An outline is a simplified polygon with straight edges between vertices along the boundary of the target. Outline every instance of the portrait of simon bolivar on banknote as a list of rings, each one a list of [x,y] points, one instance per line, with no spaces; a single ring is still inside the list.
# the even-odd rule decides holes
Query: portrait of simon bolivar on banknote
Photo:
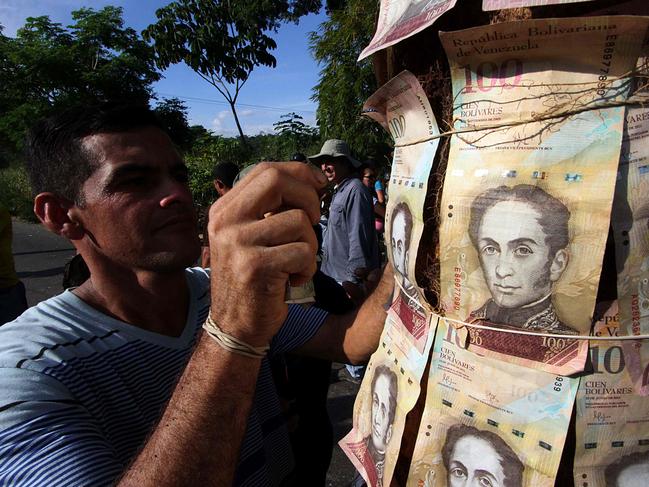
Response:
[[[448,429],[441,453],[442,462],[446,471],[446,486],[451,487],[477,486],[522,487],[524,465],[509,445],[496,433],[460,423],[453,425]]]
[[[370,487],[382,487],[385,468],[386,451],[392,437],[393,427],[397,408],[398,390],[398,376],[386,365],[378,365],[374,371],[371,386],[370,434],[357,442],[350,442],[345,445],[357,459],[363,467]]]
[[[410,335],[417,349],[421,354],[425,346],[429,322],[425,310],[421,304],[421,298],[415,285],[409,276],[412,235],[413,231],[413,216],[410,208],[405,201],[399,201],[392,210],[390,217],[390,237],[392,260],[399,286],[392,305],[392,309],[398,315],[399,319]],[[416,255],[416,247],[412,255]]]
[[[605,477],[606,487],[646,487],[649,483],[649,450],[642,452],[637,452],[628,454],[618,459],[614,462],[608,465],[605,470]]]
[[[574,334],[578,331],[564,322],[552,303],[553,284],[559,280],[569,264],[569,228],[570,212],[565,204],[538,186],[520,184],[513,186],[501,186],[490,188],[476,196],[471,203],[468,235],[478,256],[483,275],[491,297],[481,306],[471,312],[468,321],[482,320],[496,325],[502,324],[532,330]]]

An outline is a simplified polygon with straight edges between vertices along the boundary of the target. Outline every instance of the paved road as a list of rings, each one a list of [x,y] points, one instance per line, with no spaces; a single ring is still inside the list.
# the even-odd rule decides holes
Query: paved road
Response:
[[[63,271],[66,262],[74,256],[74,250],[68,241],[51,233],[39,225],[13,220],[13,252],[17,273],[26,286],[28,303],[32,306],[43,300],[61,292]],[[354,399],[359,386],[338,379],[342,372],[340,364],[334,364],[328,402],[328,407],[334,428],[334,438],[337,443],[351,428],[351,418]],[[354,473],[354,468],[338,446],[335,446],[327,480],[327,487],[343,487],[349,485]]]
[[[13,220],[13,253],[18,276],[24,283],[27,289],[27,299],[30,306],[61,292],[63,271],[66,262],[74,256],[74,249],[68,241],[48,231],[39,225]]]

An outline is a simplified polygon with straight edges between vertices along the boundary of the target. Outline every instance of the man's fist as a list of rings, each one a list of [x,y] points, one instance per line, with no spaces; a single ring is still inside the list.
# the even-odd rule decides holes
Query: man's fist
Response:
[[[212,299],[211,316],[222,330],[254,346],[267,345],[286,318],[287,306],[284,302],[287,281],[294,285],[306,283],[316,271],[317,240],[312,227],[319,219],[319,192],[326,186],[327,180],[319,170],[303,163],[260,163],[245,176],[233,189],[213,204],[210,210],[208,227],[211,258],[211,293]]]

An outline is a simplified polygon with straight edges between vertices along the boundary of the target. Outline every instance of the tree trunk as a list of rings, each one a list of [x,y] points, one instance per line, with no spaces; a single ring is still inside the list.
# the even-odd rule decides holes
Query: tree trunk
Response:
[[[248,142],[244,134],[243,133],[242,128],[240,124],[236,110],[234,102],[230,102],[231,111],[232,111],[234,118],[239,134],[240,139],[243,146],[248,146]]]

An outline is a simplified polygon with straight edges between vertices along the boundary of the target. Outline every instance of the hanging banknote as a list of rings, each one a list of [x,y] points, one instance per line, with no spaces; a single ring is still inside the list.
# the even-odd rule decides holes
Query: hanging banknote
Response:
[[[408,478],[408,487],[484,486],[519,487],[552,487],[560,461],[577,388],[578,380],[562,377],[477,355],[465,349],[454,327],[440,317],[433,348],[425,410],[422,419]]]
[[[415,263],[423,226],[423,209],[429,175],[438,141],[428,141],[399,148],[400,144],[409,144],[438,134],[437,124],[425,94],[416,78],[410,72],[402,72],[377,91],[364,105],[363,112],[390,132],[396,145],[390,180],[390,197],[386,211],[386,236],[389,259],[395,271],[395,290],[392,304],[388,312],[379,347],[371,359],[355,403],[353,417],[353,429],[339,444],[365,479],[369,487],[390,485],[399,450],[407,413],[412,410],[420,394],[420,384],[428,359],[437,320],[424,303],[422,290],[415,282]]]
[[[454,127],[459,133],[453,135],[442,198],[440,238],[441,297],[447,317],[494,328],[484,329],[469,327],[469,348],[480,353],[561,375],[569,375],[583,370],[588,346],[584,340],[570,339],[570,335],[589,333],[608,229],[625,113],[622,106],[593,109],[594,104],[619,104],[626,99],[631,81],[628,75],[635,67],[647,27],[647,18],[623,16],[528,20],[474,28],[440,35],[450,63],[454,100]],[[537,335],[512,334],[508,330],[532,332]]]
[[[417,366],[402,353],[401,348],[395,341],[401,336],[401,326],[388,315],[383,333],[377,351],[372,355],[354,405],[353,420],[353,430],[339,442],[340,446],[370,487],[388,487],[391,481],[398,456],[407,413],[412,410],[421,392],[420,382],[423,369],[417,370]],[[432,326],[433,335],[439,317],[434,314]],[[425,357],[431,349],[427,348]]]
[[[616,263],[618,275],[617,284],[619,311],[619,335],[649,335],[649,205],[646,200],[649,193],[649,109],[640,105],[628,107],[626,116],[616,190],[613,205],[612,225],[615,244]],[[627,348],[625,361],[627,380],[631,381],[635,393],[644,396],[649,395],[649,375],[645,364],[649,363],[649,345],[641,341],[635,343],[635,349]],[[634,98],[643,104],[649,102],[649,92],[646,88],[647,59],[642,57],[638,64],[638,71],[642,76],[637,80],[638,90]]]
[[[612,225],[614,233],[618,279],[618,298],[620,306],[621,334],[626,335],[649,334],[649,108],[641,106],[627,108],[616,190],[613,205]],[[644,58],[639,66],[640,72],[647,72]],[[649,91],[645,90],[638,95],[645,97],[649,96]],[[646,78],[642,78],[638,83],[646,83]]]
[[[534,7],[539,6],[559,4],[578,3],[593,0],[483,0],[482,7],[483,11],[491,11],[495,10],[516,8],[523,7]]]
[[[577,410],[576,430],[577,438],[574,466],[574,480],[577,487],[643,487],[649,485],[649,409],[646,398],[636,392],[633,370],[649,368],[646,351],[649,344],[648,340],[628,341],[616,340],[618,323],[617,306],[615,301],[612,306],[596,324],[594,331],[598,336],[612,336],[611,341],[592,341],[590,351],[592,373],[581,378],[576,400]]]
[[[441,15],[455,6],[456,0],[381,0],[379,16],[375,34],[369,45],[362,51],[358,59],[360,61],[375,52],[397,43],[411,36],[432,25]]]
[[[429,315],[424,304],[423,290],[417,285],[415,277],[415,266],[420,239],[423,231],[423,212],[429,176],[438,144],[438,139],[431,140],[404,146],[439,134],[437,123],[424,91],[415,76],[408,72],[404,71],[384,85],[365,102],[362,112],[381,124],[393,137],[395,144],[394,156],[390,178],[390,196],[386,210],[386,237],[388,256],[394,267],[396,282],[394,298],[390,311],[394,320],[402,325],[403,354],[412,354],[412,360],[418,362],[421,375],[427,358],[422,356],[427,340],[431,338],[428,331]]]

